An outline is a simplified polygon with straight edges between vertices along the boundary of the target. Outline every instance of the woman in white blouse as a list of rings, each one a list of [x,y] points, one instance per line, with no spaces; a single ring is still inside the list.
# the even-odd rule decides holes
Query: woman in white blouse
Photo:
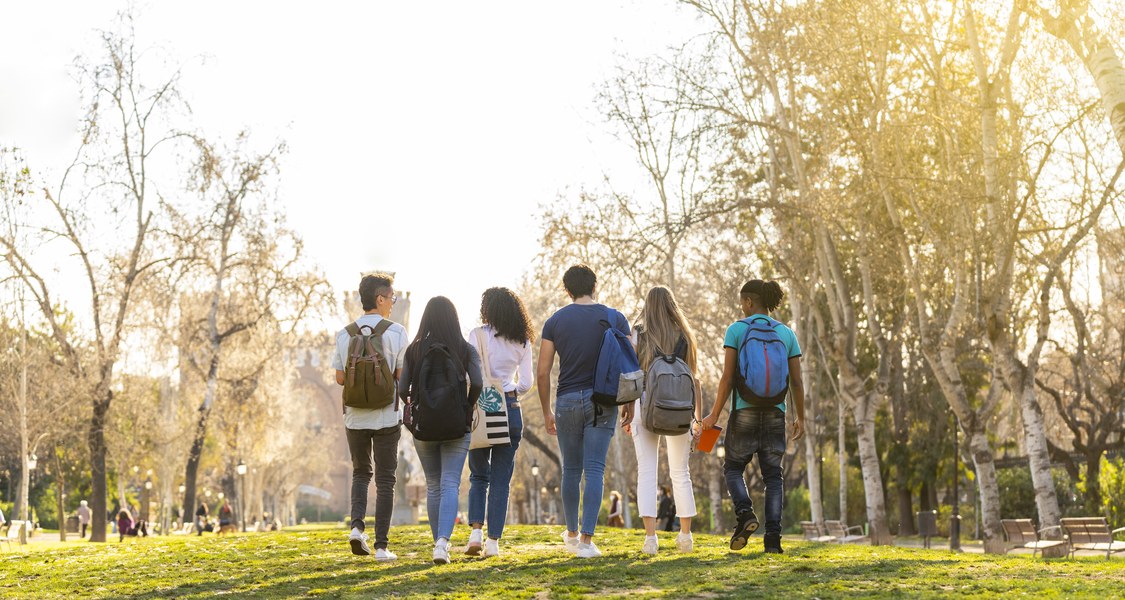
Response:
[[[518,397],[529,390],[534,380],[532,370],[532,349],[533,331],[525,306],[517,295],[507,288],[495,287],[487,290],[482,294],[481,313],[482,326],[469,333],[468,340],[481,354],[481,341],[487,344],[488,370],[484,378],[502,382],[507,406],[511,446],[495,446],[488,448],[471,450],[469,454],[470,482],[468,520],[472,529],[466,553],[470,555],[480,554],[483,545],[484,556],[499,556],[498,542],[503,533],[516,452],[522,437],[523,421]],[[482,528],[487,521],[488,539],[484,541]]]

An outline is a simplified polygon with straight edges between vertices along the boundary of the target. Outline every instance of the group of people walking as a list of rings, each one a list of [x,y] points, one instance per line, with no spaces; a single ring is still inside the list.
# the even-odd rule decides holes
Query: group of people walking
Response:
[[[557,437],[562,464],[563,548],[583,559],[602,556],[593,539],[602,502],[606,455],[618,424],[633,440],[637,461],[637,503],[645,528],[642,552],[657,554],[657,522],[680,520],[676,546],[681,552],[692,552],[691,520],[697,513],[688,459],[703,430],[713,429],[729,399],[733,398],[726,430],[725,475],[738,518],[729,547],[743,549],[759,523],[748,494],[743,471],[757,453],[766,487],[764,549],[781,553],[782,459],[786,446],[785,398],[794,399],[793,439],[802,436],[803,402],[799,360],[801,352],[792,330],[767,316],[781,304],[782,290],[776,282],[748,281],[738,295],[744,319],[729,326],[724,341],[724,368],[713,409],[705,416],[697,376],[699,345],[672,292],[663,286],[651,289],[634,328],[622,313],[597,302],[597,275],[584,264],[567,269],[562,281],[571,302],[547,319],[540,334],[538,363],[532,368],[535,333],[522,300],[508,288],[489,288],[482,296],[479,326],[463,339],[457,311],[447,297],[434,297],[427,303],[412,341],[403,326],[388,320],[397,297],[391,275],[365,275],[358,292],[364,314],[337,334],[333,364],[337,383],[343,386],[344,421],[353,465],[349,543],[353,553],[387,561],[398,558],[389,548],[389,530],[402,424],[411,434],[425,474],[434,563],[448,564],[464,465],[468,462],[470,473],[468,516],[471,531],[463,552],[470,555],[498,556],[506,518],[511,479],[523,429],[521,398],[535,383],[547,433]],[[658,497],[658,449],[661,436],[666,442],[672,490]],[[366,506],[372,477],[376,485],[374,542],[365,531]],[[557,354],[559,371],[557,384],[551,382]]]

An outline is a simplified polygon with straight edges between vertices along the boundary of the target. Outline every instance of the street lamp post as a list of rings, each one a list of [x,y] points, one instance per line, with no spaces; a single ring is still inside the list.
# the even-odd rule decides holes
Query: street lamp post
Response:
[[[953,414],[953,456],[952,507],[950,529],[950,537],[949,546],[951,551],[957,552],[961,551],[960,537],[959,492],[959,451],[958,447],[959,427],[959,421],[955,413],[950,412]]]
[[[178,491],[180,495],[180,503],[183,507],[183,502],[186,491],[186,484],[179,484]],[[181,510],[181,517],[180,526],[182,527],[189,515],[182,514],[182,508]]]
[[[239,515],[241,523],[241,531],[245,533],[246,529],[245,509],[246,505],[244,496],[245,494],[245,476],[247,472],[247,466],[241,459],[236,469],[238,475],[239,485],[238,495]]]
[[[540,510],[539,477],[539,467],[536,460],[531,467],[531,471],[534,481],[535,497],[533,505],[534,505],[534,522],[536,525],[540,524]]]
[[[139,519],[147,522],[149,519],[149,514],[150,496],[153,485],[151,479],[146,479],[143,485],[140,501]]]

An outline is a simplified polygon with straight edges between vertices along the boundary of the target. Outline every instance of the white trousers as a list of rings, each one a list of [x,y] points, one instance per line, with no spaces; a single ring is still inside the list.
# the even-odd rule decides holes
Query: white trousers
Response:
[[[635,418],[632,422],[633,439],[638,466],[637,479],[637,495],[638,509],[642,517],[657,517],[658,509],[658,479],[659,441],[665,438],[674,499],[678,518],[696,517],[697,511],[689,469],[689,458],[691,449],[692,435],[688,433],[676,436],[662,436],[646,429],[639,418]],[[642,414],[639,402],[636,415]]]

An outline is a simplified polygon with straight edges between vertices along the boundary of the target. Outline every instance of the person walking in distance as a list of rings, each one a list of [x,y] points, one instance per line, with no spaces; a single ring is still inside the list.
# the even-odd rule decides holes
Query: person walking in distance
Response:
[[[648,292],[639,322],[635,328],[635,337],[640,365],[648,374],[645,393],[639,402],[638,418],[626,429],[632,434],[638,464],[637,475],[638,508],[645,525],[646,537],[641,550],[647,554],[656,554],[658,546],[656,530],[665,528],[675,515],[661,514],[661,506],[658,502],[658,463],[660,438],[665,439],[670,474],[680,519],[680,531],[676,539],[678,549],[682,552],[693,551],[692,519],[697,513],[689,466],[692,441],[699,433],[699,422],[702,416],[701,388],[695,376],[698,352],[696,338],[670,289],[658,285]],[[663,507],[667,511],[673,503],[669,500]],[[646,424],[650,414],[653,421]]]
[[[572,303],[555,312],[544,324],[537,368],[537,385],[547,433],[558,437],[563,472],[561,490],[566,528],[562,535],[566,549],[582,559],[600,557],[601,553],[593,541],[604,490],[605,461],[618,417],[618,409],[595,404],[593,397],[596,371],[607,327],[612,327],[628,336],[630,324],[621,313],[596,302],[597,276],[586,264],[569,267],[563,277],[563,285]],[[551,374],[557,352],[560,371],[553,412],[551,405]],[[620,415],[623,426],[629,424],[633,417],[632,403],[621,407]]]
[[[389,550],[389,530],[393,506],[402,414],[396,398],[396,384],[408,339],[405,327],[388,319],[397,298],[393,285],[393,277],[386,274],[375,274],[362,277],[358,290],[363,314],[337,334],[333,363],[336,382],[343,387],[343,414],[352,467],[349,545],[353,554],[367,557],[373,553],[364,529],[370,483],[374,475],[376,488],[374,556],[377,561],[393,561],[398,556]]]
[[[91,521],[91,511],[88,506],[88,502],[85,500],[81,500],[77,512],[80,528],[80,538],[84,539],[85,537],[87,528]]]
[[[745,482],[745,469],[756,453],[765,485],[765,523],[764,550],[770,553],[781,553],[781,520],[784,496],[782,462],[786,449],[786,394],[791,395],[796,412],[791,440],[799,440],[804,434],[804,397],[800,363],[801,349],[791,328],[767,316],[780,306],[783,294],[779,283],[754,279],[746,283],[740,291],[741,310],[745,318],[728,327],[724,340],[724,367],[712,410],[703,420],[703,428],[711,428],[718,419],[729,397],[734,397],[725,436],[726,454],[724,472],[737,517],[737,523],[730,542],[730,550],[741,550],[759,525]]]
[[[427,512],[434,543],[432,558],[435,564],[449,564],[449,544],[458,516],[459,489],[470,442],[471,415],[482,388],[482,376],[477,351],[462,336],[456,309],[449,299],[438,295],[428,302],[422,316],[417,334],[405,353],[401,377],[400,396],[407,401],[407,425],[414,437],[415,447],[422,465],[427,485]]]
[[[481,304],[482,326],[471,331],[468,337],[470,344],[483,356],[482,348],[487,351],[489,376],[494,380],[502,382],[507,410],[510,445],[470,450],[468,459],[470,474],[468,520],[472,528],[466,554],[475,555],[482,551],[486,557],[499,555],[499,544],[504,528],[516,453],[522,440],[523,422],[519,397],[530,389],[533,381],[531,344],[534,336],[530,319],[521,299],[508,288],[494,287],[483,292]],[[484,541],[482,527],[487,520],[488,539]]]

